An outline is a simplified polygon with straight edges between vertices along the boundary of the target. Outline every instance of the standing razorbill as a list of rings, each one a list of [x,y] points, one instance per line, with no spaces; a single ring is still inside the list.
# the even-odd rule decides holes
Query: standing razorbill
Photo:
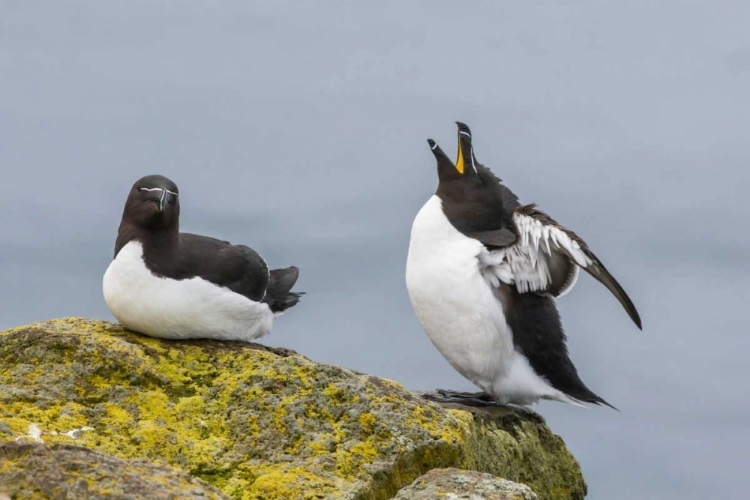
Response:
[[[636,309],[622,288],[580,238],[531,205],[521,205],[515,195],[487,168],[477,162],[471,142],[471,131],[459,122],[459,152],[455,166],[432,139],[428,142],[437,160],[439,184],[436,192],[421,209],[413,222],[406,272],[407,289],[416,313],[429,338],[454,368],[501,404],[533,404],[541,398],[577,404],[583,402],[611,405],[586,387],[568,355],[565,336],[553,298],[565,294],[575,284],[579,266],[587,271],[611,290],[640,329],[641,323]]]
[[[103,284],[104,299],[112,314],[127,328],[155,337],[170,339],[202,338],[249,341],[268,334],[272,326],[273,318],[297,303],[302,293],[290,292],[299,275],[298,267],[270,270],[262,257],[251,248],[208,237],[179,232],[180,205],[177,185],[159,174],[140,178],[133,186],[127,198],[115,246],[114,259],[104,275]]]

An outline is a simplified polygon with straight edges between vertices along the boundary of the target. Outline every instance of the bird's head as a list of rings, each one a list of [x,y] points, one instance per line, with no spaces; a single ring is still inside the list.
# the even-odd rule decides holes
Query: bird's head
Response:
[[[162,175],[148,175],[135,182],[127,198],[123,215],[123,220],[138,227],[149,229],[160,229],[178,224],[180,208],[178,195],[179,191],[175,183]]]

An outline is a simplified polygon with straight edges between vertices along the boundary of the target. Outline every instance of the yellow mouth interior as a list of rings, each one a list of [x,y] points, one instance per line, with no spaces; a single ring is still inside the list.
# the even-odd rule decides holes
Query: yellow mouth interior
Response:
[[[463,174],[464,172],[465,164],[463,150],[461,145],[461,141],[459,136],[458,145],[458,155],[456,165],[456,169],[457,169],[459,173]]]

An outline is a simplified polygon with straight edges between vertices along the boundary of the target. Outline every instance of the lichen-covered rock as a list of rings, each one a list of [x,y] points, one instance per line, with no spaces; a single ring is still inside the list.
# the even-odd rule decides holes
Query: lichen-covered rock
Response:
[[[39,443],[26,443],[9,442],[0,445],[0,498],[4,495],[15,500],[72,499],[91,498],[169,500],[177,499],[192,500],[225,500],[229,498],[213,487],[184,473],[167,467],[157,466],[145,460],[123,460],[79,446],[57,444],[50,446]]]
[[[496,477],[490,474],[450,468],[446,469],[435,469],[420,477],[407,487],[399,491],[394,500],[534,500],[538,500],[537,496],[528,486]]]
[[[470,413],[474,423],[468,428],[471,436],[467,441],[469,450],[463,463],[452,464],[456,467],[490,473],[509,480],[529,485],[543,500],[571,499],[578,500],[585,498],[587,488],[578,463],[569,451],[562,439],[551,431],[541,416],[527,409],[491,408],[474,408],[456,405],[445,405],[449,412]]]
[[[293,352],[234,342],[200,341],[164,341],[139,335],[107,322],[70,318],[15,328],[0,333],[0,440],[36,441],[80,445],[122,458],[141,458],[178,469],[208,482],[235,499],[386,499],[430,469],[448,467],[480,470],[530,485],[544,500],[582,499],[586,487],[578,465],[563,443],[536,414],[505,409],[468,411],[444,408],[413,395],[397,383],[314,362]]]

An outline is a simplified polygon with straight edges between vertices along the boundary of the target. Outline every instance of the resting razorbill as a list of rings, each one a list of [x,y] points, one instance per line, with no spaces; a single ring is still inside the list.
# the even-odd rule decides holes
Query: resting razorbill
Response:
[[[639,328],[641,324],[637,311],[625,292],[581,238],[559,224],[532,205],[521,205],[515,195],[491,171],[476,160],[468,126],[459,123],[459,152],[455,166],[432,139],[428,142],[437,160],[439,184],[436,192],[421,209],[413,223],[407,262],[406,281],[410,298],[420,322],[433,343],[455,369],[502,404],[533,404],[541,398],[576,404],[583,402],[611,405],[586,387],[568,355],[565,336],[554,300],[574,286],[580,266],[604,284],[618,299]]]
[[[105,303],[118,321],[126,327],[150,336],[168,339],[202,338],[249,341],[268,334],[272,326],[273,318],[298,303],[301,293],[290,292],[300,273],[296,267],[270,270],[262,257],[251,248],[208,237],[179,232],[179,190],[172,181],[160,175],[151,175],[140,179],[134,184],[127,198],[115,246],[114,259],[104,275],[103,288]]]

